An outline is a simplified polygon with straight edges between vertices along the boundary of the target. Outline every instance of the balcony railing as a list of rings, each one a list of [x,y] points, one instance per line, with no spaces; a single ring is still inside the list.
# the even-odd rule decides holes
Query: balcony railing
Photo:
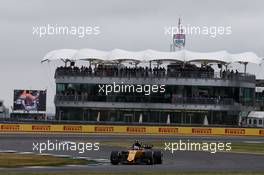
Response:
[[[80,95],[56,95],[55,97],[55,101],[58,102],[62,101],[73,102],[114,102],[135,103],[159,103],[180,104],[194,104],[223,105],[234,105],[234,99],[230,98],[221,98],[223,99],[217,98],[201,98],[203,97],[195,98],[186,97],[184,98],[166,98],[163,96],[155,96],[150,97],[148,96],[146,97],[138,96],[91,96],[87,97]]]
[[[57,78],[62,76],[81,77],[107,77],[128,78],[183,78],[204,79],[213,79],[232,80],[254,82],[255,82],[255,75],[253,75],[245,73],[241,73],[223,72],[222,73],[218,72],[195,71],[176,71],[172,72],[168,71],[155,71],[157,72],[149,71],[150,72],[144,71],[121,72],[119,71],[92,71],[94,70],[88,71],[82,71],[78,69],[77,70],[71,69],[57,69],[55,73],[55,77]]]

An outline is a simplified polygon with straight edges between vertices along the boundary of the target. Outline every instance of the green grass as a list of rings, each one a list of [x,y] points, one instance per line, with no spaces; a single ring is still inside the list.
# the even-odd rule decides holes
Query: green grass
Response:
[[[42,155],[26,154],[6,153],[0,153],[0,167],[5,168],[11,168],[27,166],[53,166],[72,165],[83,165],[91,163],[95,163],[87,160],[62,157],[56,157],[48,155]]]
[[[264,153],[264,143],[238,143],[234,142],[236,143],[232,143],[232,149],[233,151],[242,152],[258,153]]]

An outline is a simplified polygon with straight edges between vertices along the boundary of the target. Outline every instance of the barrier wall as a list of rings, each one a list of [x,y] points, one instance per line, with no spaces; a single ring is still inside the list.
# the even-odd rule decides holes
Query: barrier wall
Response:
[[[203,127],[184,127],[162,126],[131,126],[101,125],[67,125],[45,124],[0,124],[0,132],[47,132],[82,133],[112,133],[135,134],[175,134],[198,135],[218,135],[241,136],[264,136],[264,129],[254,128],[225,128]]]

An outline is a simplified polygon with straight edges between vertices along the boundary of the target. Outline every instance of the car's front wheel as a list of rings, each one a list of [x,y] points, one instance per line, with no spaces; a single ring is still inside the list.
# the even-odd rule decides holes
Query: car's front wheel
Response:
[[[162,164],[162,152],[160,151],[154,151],[154,156],[153,154],[155,164]]]
[[[154,163],[153,152],[152,151],[148,151],[146,152],[145,153],[145,158],[146,162],[148,165],[152,165]]]

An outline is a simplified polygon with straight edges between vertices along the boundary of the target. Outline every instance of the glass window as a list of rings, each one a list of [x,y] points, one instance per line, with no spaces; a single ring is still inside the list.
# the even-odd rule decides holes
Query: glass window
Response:
[[[65,85],[63,84],[57,84],[57,92],[60,92],[65,91]]]
[[[251,88],[244,88],[244,101],[247,102],[251,102],[253,99],[253,92]]]

